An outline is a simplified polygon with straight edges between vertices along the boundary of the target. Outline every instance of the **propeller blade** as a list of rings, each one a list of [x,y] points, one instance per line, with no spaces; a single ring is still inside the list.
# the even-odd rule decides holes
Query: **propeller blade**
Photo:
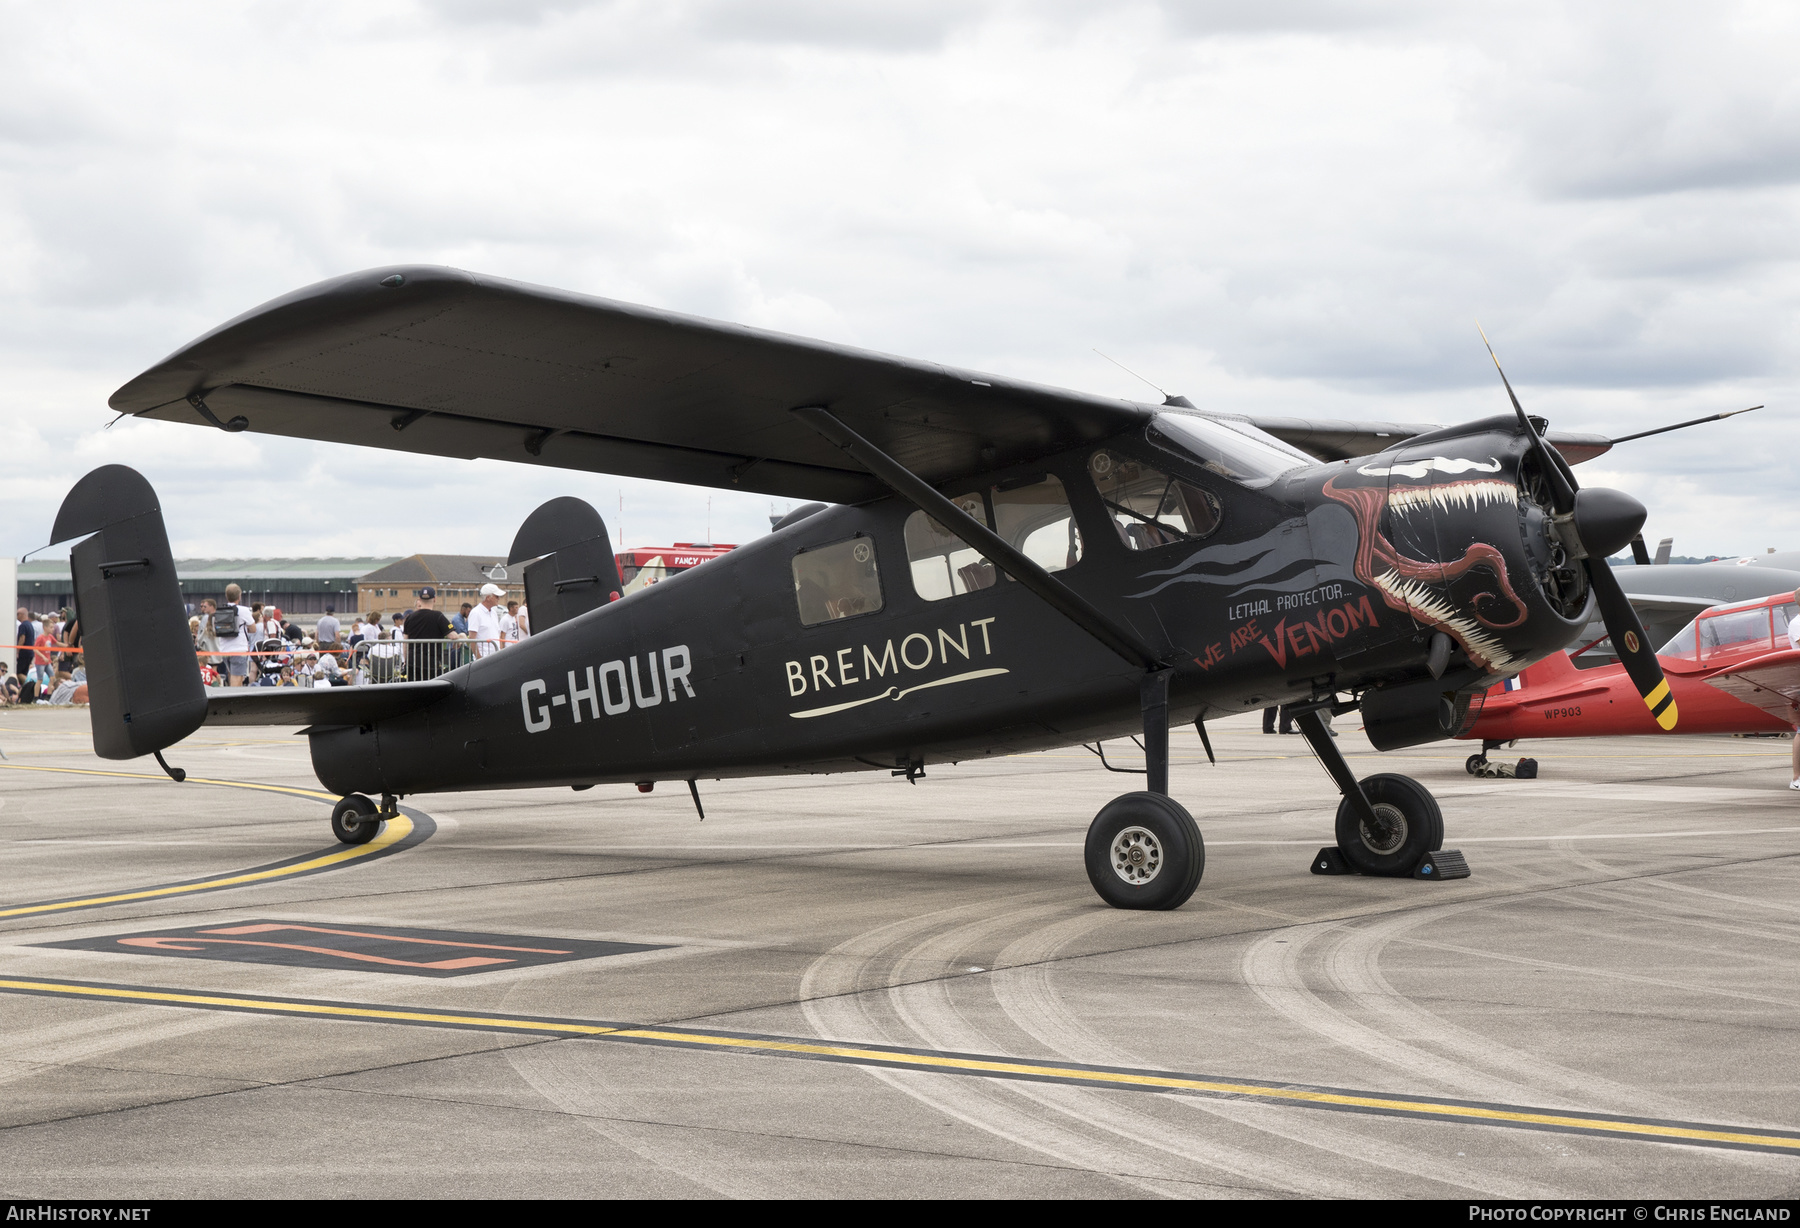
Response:
[[[1592,510],[1577,507],[1579,485],[1564,458],[1546,442],[1527,416],[1480,324],[1476,325],[1500,375],[1523,430],[1530,436],[1549,484],[1558,518],[1574,515],[1586,555],[1583,560],[1601,615],[1620,659],[1656,722],[1665,732],[1676,728],[1678,709],[1663,671],[1635,612],[1604,557],[1625,544],[1625,536],[1612,541],[1622,523],[1631,523],[1624,531],[1627,536],[1641,529],[1642,507],[1619,493],[1601,490],[1588,493]]]
[[[1584,561],[1596,600],[1615,649],[1628,674],[1657,724],[1665,731],[1673,731],[1678,721],[1677,705],[1653,648],[1648,642],[1642,624],[1605,559],[1590,556]]]
[[[1528,418],[1483,330],[1477,321],[1477,328],[1502,380],[1518,418],[1521,430],[1531,438],[1551,490],[1555,511],[1564,516],[1572,510],[1575,492],[1579,489],[1564,459],[1551,448]]]

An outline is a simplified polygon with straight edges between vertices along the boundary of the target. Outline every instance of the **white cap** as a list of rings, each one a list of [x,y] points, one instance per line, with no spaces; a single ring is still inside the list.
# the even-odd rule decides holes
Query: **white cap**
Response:
[[[497,585],[492,583],[483,584],[479,594],[484,597],[489,596],[504,597],[505,591]]]

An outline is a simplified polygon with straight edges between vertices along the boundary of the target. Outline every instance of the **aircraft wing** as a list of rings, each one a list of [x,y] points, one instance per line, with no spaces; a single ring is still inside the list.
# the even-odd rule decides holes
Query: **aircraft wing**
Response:
[[[1627,592],[1626,596],[1630,604],[1641,614],[1683,614],[1690,618],[1721,602],[1725,599],[1705,596],[1689,596],[1662,594],[1644,594]]]
[[[1761,708],[1777,718],[1790,723],[1800,718],[1800,650],[1783,650],[1757,657],[1730,671],[1717,674],[1705,679],[1709,684],[1752,706]]]
[[[1152,407],[437,267],[363,271],[307,287],[230,320],[127,383],[110,398],[113,409],[143,417],[465,458],[484,457],[851,503],[884,493],[872,478],[788,412],[795,407],[823,405],[930,482],[938,483],[1110,436],[1148,420]],[[1379,452],[1431,426],[1232,414],[1213,415],[1251,423],[1324,460]]]
[[[331,726],[358,725],[395,716],[422,707],[452,693],[453,684],[444,678],[427,681],[327,688],[267,687],[207,688],[206,725],[286,725]]]
[[[114,410],[206,426],[206,413],[239,429],[457,457],[483,457],[850,503],[886,493],[872,478],[788,411],[822,405],[934,483],[1106,437],[1150,418],[1148,407],[443,268],[404,266],[351,274],[296,291],[225,323],[127,383],[110,398]]]

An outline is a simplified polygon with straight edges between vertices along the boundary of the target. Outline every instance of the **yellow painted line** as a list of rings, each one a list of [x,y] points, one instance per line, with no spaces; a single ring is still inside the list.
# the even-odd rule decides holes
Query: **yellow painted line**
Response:
[[[1547,1126],[1567,1130],[1619,1132],[1650,1137],[1780,1148],[1800,1154],[1800,1139],[1728,1129],[1612,1120],[1534,1110],[1418,1101],[1382,1096],[1247,1084],[1175,1076],[1051,1066],[1007,1060],[912,1054],[808,1042],[737,1038],[624,1027],[610,1032],[614,1037],[660,1040],[688,1045],[739,1048],[980,1073],[1236,1095],[1397,1113],[1455,1117],[1472,1121]]]
[[[1743,1147],[1800,1155],[1800,1137],[1722,1125],[1612,1118],[1518,1106],[1433,1101],[1342,1090],[1249,1083],[1163,1073],[1049,1064],[995,1057],[920,1052],[767,1036],[737,1036],[664,1028],[395,1007],[20,979],[0,979],[0,991],[274,1014],[662,1043],[688,1048],[763,1053],[938,1072],[1234,1096],[1272,1102],[1515,1127],[1533,1127],[1664,1141]]]
[[[403,814],[385,823],[381,831],[366,844],[339,848],[301,862],[229,874],[203,880],[9,908],[0,908],[0,919],[175,896],[285,878],[335,866],[382,852],[410,836],[415,829],[412,820]],[[290,795],[335,802],[335,795],[315,790],[245,782],[189,777],[185,783],[210,785]],[[154,774],[10,764],[0,764],[0,769],[166,781],[168,777]]]
[[[139,773],[92,769],[80,769],[45,766],[0,763],[0,769],[50,772],[154,781],[175,783],[162,773]],[[190,777],[184,782],[280,793],[336,802],[336,795],[316,790],[227,780]]]
[[[0,990],[52,994],[112,1000],[312,1016],[511,1031],[535,1031],[573,1035],[600,1035],[618,1031],[614,1026],[564,1021],[509,1019],[442,1012],[299,1001],[279,1001],[223,995],[151,990],[133,987],[80,985],[0,978]]]

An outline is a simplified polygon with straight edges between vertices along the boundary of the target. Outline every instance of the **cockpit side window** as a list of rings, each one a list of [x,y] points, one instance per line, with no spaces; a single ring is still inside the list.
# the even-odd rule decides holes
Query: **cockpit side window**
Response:
[[[1216,531],[1220,522],[1220,502],[1211,492],[1169,475],[1135,459],[1106,449],[1092,454],[1088,468],[1121,541],[1131,550],[1141,551],[1175,543],[1201,540]]]
[[[806,550],[793,556],[792,569],[800,618],[803,625],[808,626],[881,610],[883,602],[874,543],[869,537],[860,536]]]

